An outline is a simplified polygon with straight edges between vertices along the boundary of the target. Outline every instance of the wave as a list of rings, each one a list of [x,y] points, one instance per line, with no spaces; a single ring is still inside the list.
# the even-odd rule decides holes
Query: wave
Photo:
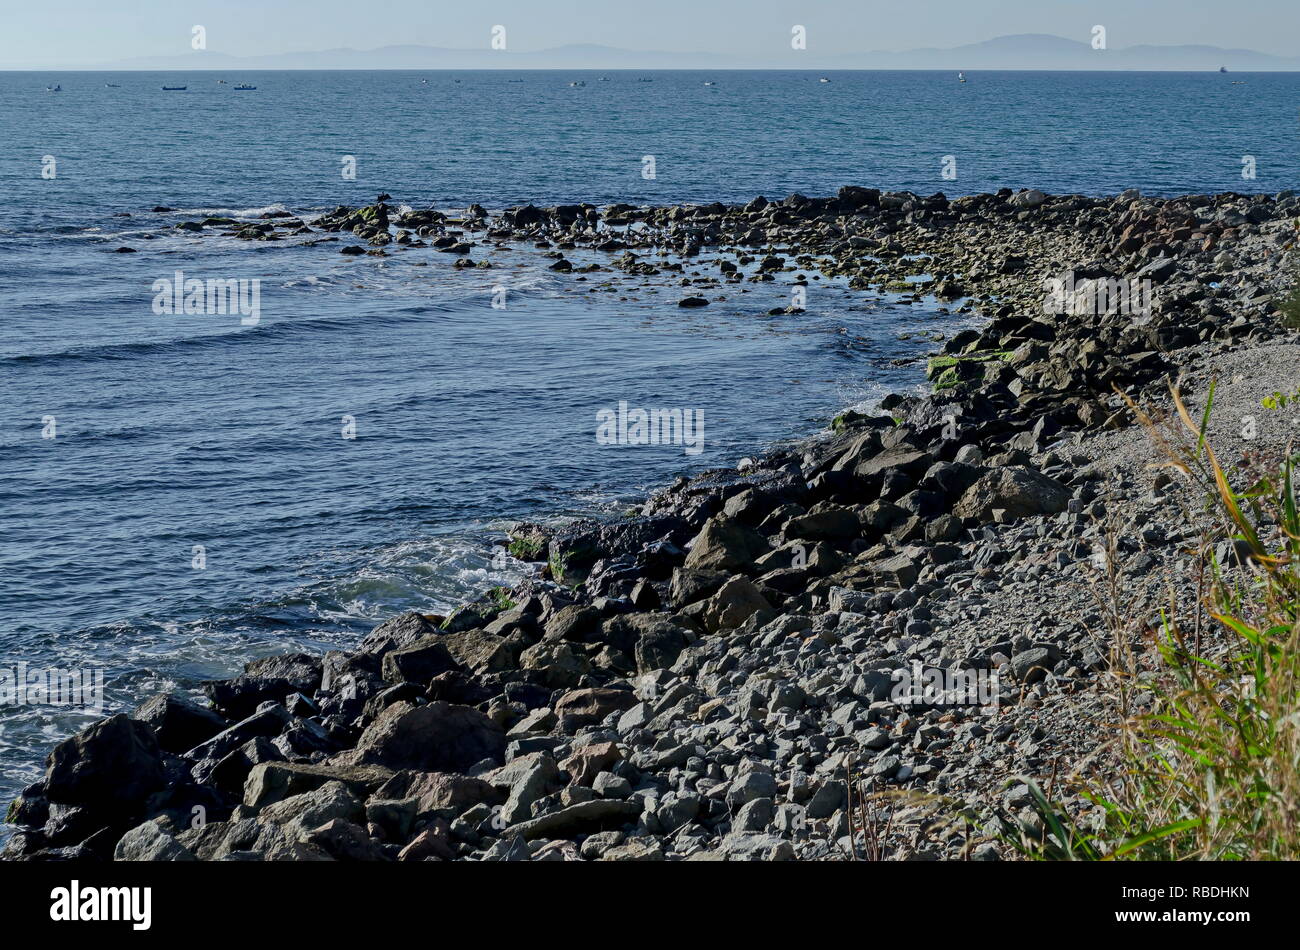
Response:
[[[263,206],[247,208],[215,207],[180,208],[160,214],[177,215],[201,215],[211,217],[229,217],[238,219],[251,218],[258,218],[265,214],[276,213],[294,213],[282,203],[277,202]]]
[[[418,321],[431,315],[457,315],[482,308],[481,297],[477,296],[459,303],[434,302],[391,309],[383,313],[360,316],[349,314],[269,321],[265,317],[255,326],[240,326],[238,314],[210,316],[195,315],[194,319],[230,320],[231,327],[224,331],[158,340],[144,340],[120,343],[91,344],[53,352],[14,355],[0,358],[0,365],[48,368],[66,363],[122,361],[161,355],[165,356],[214,349],[267,346],[329,332],[353,329],[359,321],[376,328],[397,326]]]

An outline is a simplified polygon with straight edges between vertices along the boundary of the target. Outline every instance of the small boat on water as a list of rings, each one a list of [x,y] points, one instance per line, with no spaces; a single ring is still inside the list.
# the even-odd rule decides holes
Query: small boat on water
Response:
[[[705,81],[704,84],[706,86],[715,86],[718,84],[714,81]]]
[[[53,86],[47,86],[46,89],[47,92],[62,92],[60,83]]]
[[[601,82],[608,82],[610,81],[609,77],[601,76],[598,81]]]
[[[958,77],[958,82],[962,83],[968,82],[964,75],[964,72],[959,72]]]
[[[227,84],[227,81],[223,79],[219,79],[215,81],[218,84]]]
[[[582,80],[569,82],[569,86],[572,88],[585,87],[586,82]]]
[[[1221,74],[1229,72],[1228,71],[1226,67],[1227,66],[1221,66],[1219,71]]]
[[[120,84],[109,83],[105,83],[105,88],[120,88]]]
[[[642,82],[646,83],[653,82],[653,78],[645,77],[638,78],[638,82]]]
[[[255,90],[258,88],[256,86],[244,83],[239,83],[232,88],[236,91],[242,91]]]
[[[187,86],[162,86],[162,91],[185,91],[187,88]]]
[[[819,79],[819,83],[830,83],[831,81],[828,77],[823,77]]]

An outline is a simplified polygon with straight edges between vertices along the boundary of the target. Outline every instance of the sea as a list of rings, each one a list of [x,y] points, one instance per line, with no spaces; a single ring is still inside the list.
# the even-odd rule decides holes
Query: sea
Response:
[[[529,572],[500,549],[511,521],[618,515],[677,476],[737,461],[822,429],[839,410],[924,385],[922,354],[974,319],[927,297],[854,291],[838,280],[809,279],[803,314],[770,314],[791,304],[796,276],[705,289],[710,307],[678,308],[691,272],[716,273],[706,253],[677,272],[633,281],[616,271],[557,274],[544,250],[519,241],[471,252],[492,267],[459,269],[432,247],[350,258],[316,235],[265,243],[176,230],[179,221],[289,213],[308,219],[339,205],[360,206],[387,192],[391,205],[459,212],[474,202],[492,211],[523,203],[668,204],[829,195],[845,184],[954,196],[1011,187],[1066,193],[1277,192],[1300,185],[1298,74],[967,72],[790,72],[197,71],[193,72],[0,72],[0,721],[0,801],[40,775],[48,748],[91,722],[164,690],[190,691],[260,655],[348,647],[375,624],[404,610],[439,612]],[[597,420],[620,407],[686,411],[703,422],[698,445],[606,444]],[[179,278],[257,281],[257,315],[168,312],[157,289]],[[75,671],[104,686],[92,705],[52,705],[3,686],[50,670]],[[573,251],[574,265],[608,262],[607,254]]]

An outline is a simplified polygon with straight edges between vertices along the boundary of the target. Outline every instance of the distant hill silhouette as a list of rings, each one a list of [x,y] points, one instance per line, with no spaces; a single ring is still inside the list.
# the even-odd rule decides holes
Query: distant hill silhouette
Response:
[[[1095,51],[1089,42],[1047,34],[1006,35],[949,49],[925,48],[897,52],[877,51],[818,57],[813,51],[781,50],[766,54],[732,55],[630,50],[592,44],[577,44],[536,51],[443,48],[415,45],[392,45],[369,50],[347,48],[246,57],[203,51],[174,56],[138,58],[86,67],[112,69],[598,69],[854,68],[1005,69],[1216,69],[1223,65],[1232,70],[1300,69],[1300,57],[1283,57],[1249,50],[1200,45],[1166,46],[1144,45]]]

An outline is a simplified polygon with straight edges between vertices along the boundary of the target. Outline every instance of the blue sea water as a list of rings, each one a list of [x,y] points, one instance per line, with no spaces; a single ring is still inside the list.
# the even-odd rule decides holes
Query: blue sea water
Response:
[[[510,519],[611,510],[681,473],[735,461],[773,442],[814,431],[842,407],[920,383],[919,364],[896,365],[963,324],[959,315],[814,280],[804,316],[767,316],[790,301],[790,281],[727,286],[707,310],[680,310],[674,274],[642,282],[611,272],[560,276],[535,248],[474,249],[493,269],[453,270],[451,256],[425,249],[357,259],[338,255],[338,244],[258,243],[175,231],[175,222],[213,214],[253,218],[280,209],[307,216],[391,192],[394,204],[448,209],[575,201],[665,203],[829,194],[845,183],[954,195],[1010,187],[1088,193],[1274,192],[1300,184],[1294,136],[1300,77],[1290,74],[971,73],[965,85],[946,72],[782,73],[486,72],[0,73],[0,666],[104,669],[111,712],[158,691],[233,672],[250,656],[343,644],[399,609],[442,610],[524,569],[490,559]],[[48,706],[0,707],[0,800],[36,776],[47,747],[94,716]],[[596,412],[625,400],[632,406],[698,408],[705,414],[705,451],[596,444]],[[152,284],[181,270],[189,276],[260,280],[260,319],[154,313]],[[945,156],[956,158],[957,180],[942,178]],[[1241,177],[1245,155],[1254,156],[1257,178]],[[345,156],[356,159],[356,180],[341,176]],[[491,307],[495,287],[507,288],[505,309]],[[643,178],[644,156],[654,156],[655,178]],[[344,416],[355,421],[356,439],[343,438]],[[571,252],[575,264],[605,257]]]

